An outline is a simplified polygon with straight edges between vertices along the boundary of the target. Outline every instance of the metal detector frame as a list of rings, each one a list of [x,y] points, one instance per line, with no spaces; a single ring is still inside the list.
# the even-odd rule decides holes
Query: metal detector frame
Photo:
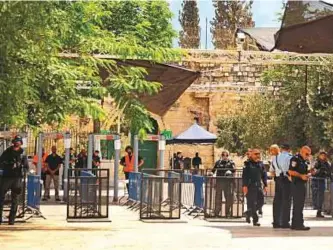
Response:
[[[158,142],[159,160],[159,165],[157,169],[160,170],[164,170],[164,157],[165,147],[166,143],[165,138],[163,135],[155,135],[149,134],[142,140],[147,141],[156,141]],[[135,156],[134,163],[134,172],[138,172],[138,168],[139,150],[139,139],[137,135],[135,135],[134,138],[134,158]]]
[[[46,133],[40,132],[38,138],[38,147],[37,154],[38,156],[37,173],[38,176],[41,176],[42,162],[42,158],[43,158],[42,154],[43,144],[44,139],[64,139],[65,153],[64,174],[64,187],[63,200],[66,201],[67,199],[68,182],[67,184],[68,177],[68,173],[70,152],[71,138],[71,134],[68,132],[52,132]]]
[[[88,139],[88,158],[87,167],[88,169],[92,169],[92,161],[94,148],[95,140],[99,140],[114,141],[115,156],[114,163],[114,191],[113,202],[117,202],[119,198],[118,194],[119,190],[119,166],[120,156],[121,144],[120,135],[114,134],[89,134]]]

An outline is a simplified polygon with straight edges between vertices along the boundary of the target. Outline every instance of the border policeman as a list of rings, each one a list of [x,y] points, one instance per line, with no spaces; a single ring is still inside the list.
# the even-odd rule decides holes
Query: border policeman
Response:
[[[270,171],[274,177],[275,183],[275,194],[273,204],[273,228],[291,228],[289,223],[290,219],[291,197],[291,185],[287,175],[289,169],[290,161],[293,156],[289,153],[290,149],[289,145],[281,145],[281,153],[278,145],[272,145],[270,148],[271,155],[274,155],[271,166]]]
[[[21,148],[23,144],[22,138],[20,136],[16,136],[12,141],[13,145],[4,151],[0,158],[0,165],[3,170],[3,175],[2,179],[0,183],[0,225],[2,222],[2,218],[5,195],[11,189],[11,206],[8,225],[14,225],[15,220],[18,207],[18,198],[22,191],[22,179],[23,175],[22,173],[22,169],[28,169],[28,163],[27,159],[23,154],[23,149]]]
[[[267,184],[264,172],[261,166],[260,161],[261,155],[259,149],[253,149],[249,154],[249,160],[244,163],[245,167],[243,169],[243,191],[246,196],[247,200],[247,204],[246,221],[251,224],[251,218],[252,216],[254,226],[261,226],[258,222],[259,218],[258,219],[257,209],[258,197],[262,191],[262,183],[263,181],[265,191],[266,193]]]
[[[306,192],[306,184],[309,178],[308,171],[308,166],[307,162],[311,154],[311,149],[307,146],[303,146],[301,149],[299,154],[297,154],[291,158],[290,165],[288,173],[291,178],[291,191],[293,202],[292,222],[291,229],[294,230],[300,230],[305,231],[310,230],[310,227],[305,227],[304,224],[303,212],[305,200]]]

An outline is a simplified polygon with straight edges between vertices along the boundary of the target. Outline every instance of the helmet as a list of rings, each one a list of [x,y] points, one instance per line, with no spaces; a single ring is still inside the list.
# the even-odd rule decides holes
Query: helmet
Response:
[[[13,144],[19,142],[22,144],[23,144],[23,141],[21,136],[17,135],[17,137],[16,135],[12,141]]]

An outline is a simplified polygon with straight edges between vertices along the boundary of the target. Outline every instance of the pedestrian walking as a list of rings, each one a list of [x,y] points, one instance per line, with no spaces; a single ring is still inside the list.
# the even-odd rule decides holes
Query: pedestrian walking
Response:
[[[47,201],[50,197],[50,190],[51,182],[53,182],[55,191],[55,199],[56,201],[60,201],[59,192],[59,170],[63,161],[62,157],[60,157],[57,153],[57,147],[53,145],[51,151],[53,152],[47,157],[45,162],[47,167],[46,174],[46,181],[45,190],[44,194],[43,201]]]
[[[304,220],[303,215],[304,205],[306,193],[306,184],[309,178],[308,164],[307,162],[311,155],[311,149],[307,146],[303,146],[300,151],[300,153],[295,155],[291,159],[288,173],[291,178],[291,193],[293,204],[292,221],[291,230],[300,230],[305,231],[310,230],[310,227],[304,226]]]
[[[212,171],[218,177],[227,177],[225,178],[216,178],[216,182],[215,205],[215,216],[219,216],[222,209],[222,193],[224,196],[226,201],[225,206],[225,217],[231,216],[231,210],[233,203],[233,179],[228,177],[232,177],[235,172],[235,163],[229,159],[229,152],[225,149],[221,154],[221,158],[216,162]]]
[[[291,197],[291,184],[288,178],[288,172],[292,156],[290,153],[290,146],[286,144],[279,148],[278,145],[271,145],[270,150],[272,157],[272,161],[270,169],[270,173],[274,176],[275,186],[275,194],[273,204],[273,228],[290,228],[290,219]]]
[[[97,150],[95,150],[92,158],[92,170],[93,168],[92,172],[96,177],[98,172],[98,171],[95,170],[99,168],[101,164],[101,160],[99,154],[100,152]]]
[[[16,136],[12,141],[12,146],[6,149],[3,153],[0,158],[0,167],[3,171],[2,179],[0,183],[0,224],[2,224],[4,200],[6,194],[10,189],[11,193],[11,207],[10,211],[8,225],[14,225],[16,217],[18,206],[18,198],[21,193],[23,188],[22,183],[23,171],[27,171],[29,167],[27,157],[22,153],[24,152],[22,148],[23,142],[22,138],[20,136]]]
[[[331,176],[332,170],[331,165],[328,161],[327,153],[323,151],[319,153],[318,158],[315,163],[314,167],[311,171],[313,178],[312,176],[311,182],[312,196],[313,206],[316,211],[317,209],[317,213],[316,217],[319,218],[323,218],[322,212],[322,208],[324,200],[324,194],[326,186],[326,179],[330,178]]]
[[[246,222],[251,223],[251,217],[254,226],[260,226],[259,222],[258,224],[259,218],[257,212],[258,197],[262,191],[262,184],[263,182],[265,193],[267,188],[267,183],[264,174],[264,172],[260,164],[261,154],[258,149],[252,149],[249,154],[249,159],[244,162],[243,175],[243,191],[246,196],[247,202]]]

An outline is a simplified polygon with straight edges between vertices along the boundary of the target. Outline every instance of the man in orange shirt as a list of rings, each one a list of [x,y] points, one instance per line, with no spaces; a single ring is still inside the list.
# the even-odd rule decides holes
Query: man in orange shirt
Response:
[[[41,180],[42,178],[44,188],[45,188],[46,172],[46,167],[45,163],[47,156],[46,152],[45,154],[45,150],[43,147],[42,152],[42,163],[41,176]],[[38,160],[38,154],[36,154],[35,156],[34,154],[33,160],[32,162],[36,169],[36,173],[37,172]]]
[[[128,181],[130,172],[134,172],[134,160],[135,158],[133,153],[133,149],[131,146],[127,146],[125,150],[127,154],[123,157],[122,158],[120,162],[121,165],[124,166],[124,170],[125,176],[126,181]],[[144,164],[144,160],[139,155],[138,160],[138,167],[140,167]],[[127,189],[128,191],[129,189],[129,183],[126,183]]]

